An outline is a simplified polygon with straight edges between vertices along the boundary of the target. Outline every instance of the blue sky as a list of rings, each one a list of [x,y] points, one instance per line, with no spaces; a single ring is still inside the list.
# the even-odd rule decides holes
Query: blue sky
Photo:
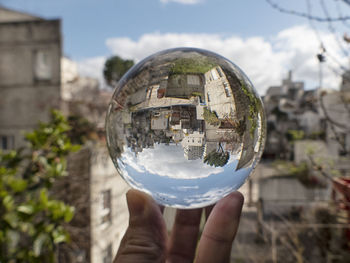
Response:
[[[210,33],[235,34],[244,37],[261,35],[266,36],[273,36],[283,29],[297,24],[301,24],[305,21],[296,17],[281,14],[271,8],[264,0],[206,0],[200,1],[196,4],[184,4],[173,2],[165,3],[160,0],[70,0],[2,0],[0,3],[17,10],[27,12],[48,18],[59,18],[63,19],[64,49],[65,54],[75,59],[80,59],[93,56],[104,55],[110,55],[109,51],[105,44],[106,39],[114,37],[129,37],[135,40],[145,33],[156,32],[165,33],[169,32],[178,33]]]
[[[317,62],[315,58],[319,45],[316,35],[305,19],[280,13],[272,8],[263,0],[102,0],[0,0],[0,4],[6,7],[30,13],[47,18],[62,18],[63,48],[63,53],[70,58],[78,63],[81,74],[101,78],[101,71],[103,63],[108,56],[115,54],[138,61],[156,51],[167,48],[179,46],[191,46],[209,49],[230,59],[241,67],[252,80],[259,92],[263,93],[269,85],[278,85],[282,77],[286,76],[287,70],[292,69],[295,73],[295,77],[306,81],[310,89],[317,84]],[[320,31],[321,36],[334,50],[333,55],[341,60],[341,63],[347,63],[342,57],[330,35],[323,27]],[[298,10],[305,10],[305,0],[277,0],[283,5]],[[339,80],[330,72],[325,71],[325,84],[331,87],[337,86]]]

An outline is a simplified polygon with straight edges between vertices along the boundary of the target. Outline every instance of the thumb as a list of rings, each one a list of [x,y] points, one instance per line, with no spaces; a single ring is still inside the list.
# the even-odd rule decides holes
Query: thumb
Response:
[[[166,227],[159,207],[152,198],[146,194],[136,190],[129,190],[127,194],[127,202],[130,216],[129,219],[129,226],[123,238],[114,263],[141,262],[165,262],[166,246]]]

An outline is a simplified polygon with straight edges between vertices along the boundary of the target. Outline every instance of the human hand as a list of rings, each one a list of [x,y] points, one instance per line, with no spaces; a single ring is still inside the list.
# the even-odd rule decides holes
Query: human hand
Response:
[[[207,221],[198,244],[199,226],[201,217],[202,209],[177,210],[174,226],[170,237],[168,238],[166,226],[162,214],[162,210],[151,197],[137,190],[130,190],[127,194],[127,201],[130,215],[129,226],[124,236],[116,257],[113,263],[157,262],[178,263],[196,262],[197,263],[209,263],[218,262],[228,263],[230,258],[232,243],[238,228],[244,198],[242,194],[238,192],[231,193],[213,206],[204,208],[207,216]]]

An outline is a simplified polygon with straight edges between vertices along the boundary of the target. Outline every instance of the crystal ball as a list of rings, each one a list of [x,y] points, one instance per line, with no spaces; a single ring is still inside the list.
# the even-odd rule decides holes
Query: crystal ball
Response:
[[[239,67],[227,59],[210,51],[193,48],[176,48],[159,52],[146,58],[131,68],[118,82],[108,108],[106,123],[107,146],[114,165],[121,176],[131,187],[150,194],[159,204],[179,208],[196,208],[210,205],[239,188],[247,179],[260,159],[264,147],[266,128],[264,111],[262,101],[248,78]]]

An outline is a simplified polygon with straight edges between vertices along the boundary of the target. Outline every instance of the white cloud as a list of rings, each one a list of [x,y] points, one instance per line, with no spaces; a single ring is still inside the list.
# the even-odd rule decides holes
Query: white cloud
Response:
[[[232,192],[235,188],[236,187],[231,185],[221,188],[215,188],[211,189],[205,193],[203,194],[197,195],[193,195],[189,197],[184,198],[184,202],[191,208],[203,207],[208,206],[216,202],[228,194]]]
[[[184,186],[170,187],[174,190],[177,191],[181,191],[185,192],[193,190],[198,190],[199,188],[199,186],[197,185],[193,186]]]
[[[201,0],[160,0],[161,3],[166,3],[164,4],[172,2],[177,3],[184,4],[188,5],[197,4],[201,2]]]
[[[79,74],[83,76],[95,78],[99,80],[101,84],[104,84],[103,71],[104,64],[107,57],[101,56],[97,57],[95,57],[82,60],[81,60],[77,62]]]
[[[127,165],[132,167],[139,172],[147,172],[161,176],[166,176],[179,179],[195,179],[208,177],[209,175],[221,173],[224,169],[221,167],[217,168],[209,166],[200,159],[190,161],[185,159],[183,150],[181,146],[169,145],[170,146],[162,145],[155,145],[154,149],[143,149],[143,151],[139,153],[137,157],[129,150],[125,147],[122,161]]]
[[[305,81],[307,88],[315,88],[318,84],[318,63],[316,57],[320,44],[315,35],[312,29],[307,26],[296,26],[282,31],[272,38],[257,37],[244,38],[234,35],[206,34],[167,33],[163,34],[157,32],[145,34],[136,40],[126,37],[111,38],[106,40],[106,44],[113,54],[117,54],[126,59],[134,59],[136,62],[158,51],[169,48],[180,47],[196,47],[210,50],[219,54],[229,59],[239,66],[249,77],[260,94],[264,94],[267,88],[272,85],[280,85],[282,78],[286,77],[288,70],[293,70],[295,80]],[[346,57],[342,57],[339,47],[331,34],[320,32],[319,33],[327,47],[327,51],[332,54],[332,56],[345,65],[347,64]],[[340,80],[330,68],[340,68],[333,60],[329,59],[323,70],[324,80],[324,86],[328,88],[337,88]],[[102,71],[101,57],[80,62],[80,66],[86,71],[95,74]]]

